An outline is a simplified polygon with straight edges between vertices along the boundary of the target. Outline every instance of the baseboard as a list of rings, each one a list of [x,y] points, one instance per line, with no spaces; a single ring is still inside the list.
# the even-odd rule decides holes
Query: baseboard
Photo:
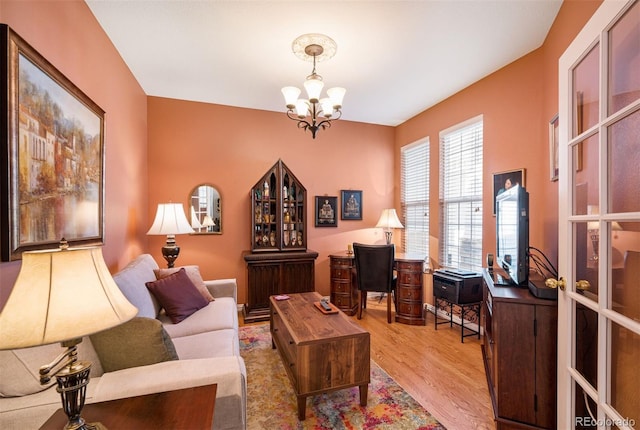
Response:
[[[478,331],[479,323],[471,322],[465,319],[464,323],[465,329],[468,328],[475,331]],[[430,313],[435,315],[435,305],[425,303],[424,308]],[[449,319],[448,313],[441,309],[438,309],[438,318]],[[461,325],[462,319],[458,315],[454,314],[452,319],[455,324]],[[479,329],[482,336],[484,335],[484,331],[481,325]]]

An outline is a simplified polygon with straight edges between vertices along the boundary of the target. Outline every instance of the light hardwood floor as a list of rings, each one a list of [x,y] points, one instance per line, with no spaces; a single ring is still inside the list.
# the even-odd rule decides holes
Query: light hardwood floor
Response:
[[[371,358],[379,365],[426,409],[440,421],[448,430],[491,429],[495,428],[480,346],[482,340],[475,337],[466,337],[464,343],[460,343],[460,326],[439,325],[437,332],[434,328],[434,315],[427,312],[427,326],[411,326],[394,322],[388,325],[386,317],[386,300],[379,304],[376,299],[370,298],[361,320],[353,316],[354,321],[371,333]]]

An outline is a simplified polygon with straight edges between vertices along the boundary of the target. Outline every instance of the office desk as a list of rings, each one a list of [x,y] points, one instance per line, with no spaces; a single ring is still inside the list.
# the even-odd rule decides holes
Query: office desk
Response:
[[[423,289],[423,272],[424,256],[412,254],[395,253],[395,268],[397,272],[397,300],[395,321],[411,325],[425,325]],[[330,301],[347,315],[355,315],[358,309],[359,295],[354,254],[349,255],[346,251],[330,255]]]

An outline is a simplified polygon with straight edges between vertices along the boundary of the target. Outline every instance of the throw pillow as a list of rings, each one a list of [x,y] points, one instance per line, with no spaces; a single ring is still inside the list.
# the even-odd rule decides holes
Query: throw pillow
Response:
[[[161,322],[155,319],[143,317],[136,317],[126,323],[90,336],[91,341],[96,351],[105,372],[109,372],[134,367],[148,365],[171,360],[179,360],[173,342],[162,326]]]
[[[158,269],[154,270],[155,275],[157,279],[161,279],[166,277],[177,272],[182,268],[184,268],[188,276],[194,284],[198,290],[203,296],[207,301],[214,301],[214,297],[210,293],[202,277],[197,265],[191,265],[189,266],[183,266],[175,268],[163,269]]]
[[[171,320],[175,324],[180,322],[198,310],[207,306],[209,302],[202,296],[193,283],[188,277],[184,268],[180,268],[177,272],[159,280],[145,283],[148,288],[165,310],[166,314]]]

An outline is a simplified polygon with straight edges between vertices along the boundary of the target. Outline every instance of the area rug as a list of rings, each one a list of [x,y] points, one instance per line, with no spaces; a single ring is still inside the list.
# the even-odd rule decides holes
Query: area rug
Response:
[[[247,404],[248,430],[273,429],[291,430],[296,429],[390,429],[397,430],[412,429],[446,429],[441,424],[372,360],[371,365],[371,379],[368,395],[368,405],[364,407],[359,405],[359,389],[355,387],[307,398],[306,420],[302,421],[297,420],[297,404],[296,397],[277,350],[271,348],[271,337],[268,324],[241,327],[239,332],[241,353],[247,368],[248,399]]]

